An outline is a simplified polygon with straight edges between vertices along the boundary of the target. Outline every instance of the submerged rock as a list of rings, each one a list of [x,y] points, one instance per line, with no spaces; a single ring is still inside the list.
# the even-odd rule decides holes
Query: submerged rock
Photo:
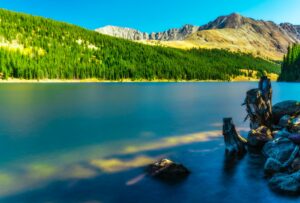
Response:
[[[295,159],[297,154],[299,151],[299,146],[295,145],[290,139],[286,138],[280,138],[267,142],[263,148],[263,154],[268,158],[273,158],[277,160],[281,163],[286,166],[290,164]]]
[[[267,142],[273,139],[271,130],[265,126],[262,126],[254,130],[251,130],[248,135],[248,145],[250,145],[252,147],[257,147],[261,148]]]
[[[288,136],[289,139],[295,143],[295,144],[300,145],[300,134],[292,134]]]
[[[274,190],[281,193],[290,194],[294,195],[299,194],[300,190],[300,171],[297,171],[297,172],[290,174],[281,173],[277,174],[270,179],[269,182],[270,187]]]
[[[148,169],[147,169],[150,176],[162,179],[169,180],[177,180],[185,177],[189,175],[191,173],[190,172],[186,167],[181,164],[176,163],[168,159],[162,159],[157,162],[153,163],[154,164],[149,165]]]
[[[274,105],[272,109],[273,115],[273,122],[276,126],[277,125],[282,117],[286,115],[293,116],[299,115],[300,113],[300,102],[292,100],[287,101],[281,102],[279,103]]]
[[[273,174],[284,170],[284,168],[283,164],[276,159],[272,158],[268,158],[264,166],[264,170],[266,174],[271,174],[271,175]]]
[[[291,165],[291,171],[295,172],[296,171],[300,170],[300,158],[299,157],[295,159]]]

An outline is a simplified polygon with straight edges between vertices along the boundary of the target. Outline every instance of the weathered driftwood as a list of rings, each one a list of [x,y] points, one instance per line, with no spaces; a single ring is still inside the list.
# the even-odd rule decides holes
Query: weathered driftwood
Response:
[[[265,77],[262,77],[259,83],[259,88],[257,89],[252,89],[247,92],[246,98],[244,104],[246,107],[247,113],[247,117],[244,119],[250,118],[250,128],[252,129],[256,129],[260,127],[261,126],[265,126],[269,128],[273,127],[272,126],[272,91],[271,84],[269,79]]]
[[[247,140],[240,136],[237,132],[234,124],[233,123],[232,118],[224,118],[223,121],[223,134],[226,147],[226,155],[232,156],[233,155],[243,155],[246,151],[245,145],[247,142]]]

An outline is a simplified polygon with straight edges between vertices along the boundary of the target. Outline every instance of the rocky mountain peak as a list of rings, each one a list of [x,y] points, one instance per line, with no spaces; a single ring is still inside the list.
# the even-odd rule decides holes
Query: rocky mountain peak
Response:
[[[244,17],[237,13],[232,13],[232,14],[224,16],[221,16],[205,25],[200,27],[200,29],[204,30],[213,29],[234,28],[235,29],[239,28],[245,24],[247,23],[251,23],[253,20],[249,18]]]
[[[131,40],[139,40],[148,39],[148,34],[134,29],[121,27],[108,25],[104,27],[96,29],[95,31],[100,33],[103,34],[112,36],[126,39]]]
[[[164,41],[181,40],[185,39],[187,36],[193,33],[198,31],[199,27],[200,26],[189,25],[191,24],[187,24],[180,28],[173,28],[166,31],[160,32],[155,33],[155,32],[148,34],[149,33],[139,31],[135,29],[118,27],[119,26],[107,26],[100,28],[96,29],[95,31],[100,33],[116,37],[118,37],[131,40],[160,40]]]
[[[283,29],[288,33],[294,35],[299,39],[300,39],[300,26],[298,25],[294,25],[290,23],[282,23],[281,22],[280,27]]]

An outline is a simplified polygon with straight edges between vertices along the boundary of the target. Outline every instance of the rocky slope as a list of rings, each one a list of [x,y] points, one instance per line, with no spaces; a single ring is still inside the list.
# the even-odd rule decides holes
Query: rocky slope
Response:
[[[164,32],[154,33],[149,34],[126,28],[118,28],[119,32],[118,32],[110,26],[95,30],[101,33],[132,40],[138,40],[144,43],[156,45],[160,45],[186,49],[194,47],[209,48],[222,48],[234,51],[240,51],[254,54],[275,60],[281,60],[283,55],[287,52],[287,48],[291,43],[300,43],[300,26],[284,23],[278,25],[271,21],[256,20],[233,13],[233,14],[219,17],[215,20],[208,23],[200,27],[191,25],[186,25],[181,28],[171,29]]]
[[[145,40],[149,39],[149,35],[148,33],[144,33],[134,29],[129,28],[125,28],[116,26],[106,26],[98,29],[96,29],[96,32],[112,36],[126,39],[131,40]]]
[[[188,25],[184,25],[183,27],[179,28],[173,28],[166,31],[160,32],[155,33],[155,32],[150,33],[150,34],[145,32],[141,32],[137,30],[129,28],[125,28],[116,26],[107,26],[100,28],[96,29],[95,31],[100,33],[112,36],[126,39],[131,40],[161,40],[165,41],[174,40],[183,40],[188,36],[193,33],[197,32],[199,28],[198,26]]]

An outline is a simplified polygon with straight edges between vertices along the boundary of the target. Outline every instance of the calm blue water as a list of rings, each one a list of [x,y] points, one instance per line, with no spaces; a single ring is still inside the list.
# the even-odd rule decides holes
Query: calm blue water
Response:
[[[244,135],[249,123],[242,123],[245,116],[245,111],[241,104],[248,89],[256,87],[258,83],[138,83],[112,84],[0,84],[0,202],[131,202],[235,202],[282,202],[295,201],[295,199],[279,196],[270,191],[262,171],[263,159],[249,154],[237,163],[229,163],[225,161],[223,139],[221,135],[222,117],[231,117]],[[184,181],[177,184],[167,184],[150,178],[144,175],[144,165],[162,157],[167,157],[186,165],[193,173]],[[293,99],[300,100],[300,84],[273,83],[274,103],[282,100]]]

